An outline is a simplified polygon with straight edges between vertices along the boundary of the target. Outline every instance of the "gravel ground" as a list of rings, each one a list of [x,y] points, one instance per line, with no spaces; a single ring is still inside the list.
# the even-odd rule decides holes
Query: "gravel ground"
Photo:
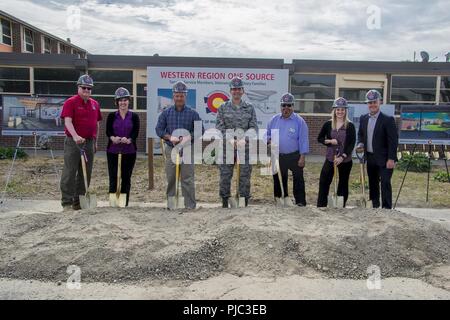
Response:
[[[68,277],[67,267],[74,264],[80,268],[83,283],[121,284],[131,286],[144,282],[150,287],[165,286],[176,281],[176,285],[185,288],[193,283],[219,278],[228,275],[241,279],[250,277],[261,279],[300,277],[319,279],[365,280],[368,276],[368,268],[379,268],[382,279],[395,277],[414,279],[450,292],[450,231],[438,224],[396,211],[359,209],[321,210],[313,207],[299,208],[280,208],[268,205],[255,205],[237,210],[214,208],[203,208],[183,213],[150,207],[134,207],[126,209],[100,208],[73,212],[35,212],[31,209],[11,215],[5,214],[8,209],[0,209],[0,278],[41,281],[48,283],[65,283]]]

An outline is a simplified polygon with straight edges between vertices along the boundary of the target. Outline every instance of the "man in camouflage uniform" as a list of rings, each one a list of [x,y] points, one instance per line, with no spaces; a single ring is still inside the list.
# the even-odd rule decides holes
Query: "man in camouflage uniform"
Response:
[[[228,200],[231,194],[230,190],[233,173],[234,163],[227,163],[226,158],[227,149],[235,152],[234,150],[245,149],[245,162],[242,155],[239,155],[240,163],[239,192],[240,196],[245,198],[245,205],[248,206],[248,201],[251,196],[250,191],[250,182],[252,167],[249,160],[249,137],[237,134],[230,135],[226,133],[229,129],[244,132],[250,129],[256,130],[253,135],[255,136],[258,129],[255,109],[251,104],[242,100],[244,92],[243,82],[241,78],[235,77],[230,81],[230,87],[231,99],[220,106],[218,110],[216,122],[216,129],[221,131],[224,141],[223,163],[219,164],[220,174],[220,189],[219,193],[222,199],[223,208],[228,208]]]

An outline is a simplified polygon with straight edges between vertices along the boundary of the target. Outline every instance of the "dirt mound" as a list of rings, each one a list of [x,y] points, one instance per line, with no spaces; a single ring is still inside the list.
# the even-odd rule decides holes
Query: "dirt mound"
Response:
[[[375,266],[380,269],[382,277],[399,276],[427,279],[428,270],[449,265],[450,255],[450,232],[437,224],[409,216],[396,211],[351,209],[347,210],[321,210],[311,207],[282,209],[271,206],[256,206],[234,211],[219,209],[203,209],[181,214],[160,209],[146,208],[113,209],[101,208],[79,212],[24,215],[0,219],[0,277],[64,281],[68,278],[67,267],[73,265],[80,266],[82,281],[87,282],[99,281],[116,282],[147,280],[162,282],[173,280],[195,280],[206,279],[224,272],[239,276],[248,275],[272,276],[295,275],[358,279],[367,278],[368,267]],[[449,279],[444,277],[442,286],[447,287]]]

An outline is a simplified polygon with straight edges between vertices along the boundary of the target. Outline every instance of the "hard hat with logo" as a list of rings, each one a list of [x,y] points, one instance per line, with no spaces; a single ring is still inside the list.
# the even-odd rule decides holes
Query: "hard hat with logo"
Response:
[[[281,97],[280,101],[281,105],[287,104],[291,105],[294,104],[295,100],[294,96],[290,93],[286,93]]]
[[[338,97],[338,98],[334,100],[333,104],[333,108],[348,108],[348,103],[346,99],[342,97]]]
[[[123,87],[119,87],[115,92],[115,100],[117,100],[123,98],[129,98],[131,97],[130,93],[127,89]]]
[[[79,86],[82,86],[93,87],[94,85],[93,79],[88,75],[86,74],[81,76],[80,76],[77,82],[78,87]]]
[[[374,89],[370,90],[366,93],[366,98],[365,102],[367,103],[368,102],[380,100],[382,100],[382,97],[380,93],[376,90],[372,90]]]
[[[173,87],[173,92],[176,93],[187,93],[188,91],[187,85],[182,81],[178,81]]]
[[[230,82],[230,88],[243,88],[244,86],[243,81],[242,79],[238,77],[234,77]]]

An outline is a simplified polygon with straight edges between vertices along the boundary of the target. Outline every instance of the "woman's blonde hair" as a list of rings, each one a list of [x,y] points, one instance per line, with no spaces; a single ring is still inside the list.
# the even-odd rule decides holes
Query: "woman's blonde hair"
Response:
[[[336,129],[337,118],[336,113],[336,109],[338,108],[333,108],[331,113],[332,129]],[[345,109],[344,124],[344,128],[347,129],[349,123],[351,122],[349,118],[348,117],[348,108],[343,108]]]

